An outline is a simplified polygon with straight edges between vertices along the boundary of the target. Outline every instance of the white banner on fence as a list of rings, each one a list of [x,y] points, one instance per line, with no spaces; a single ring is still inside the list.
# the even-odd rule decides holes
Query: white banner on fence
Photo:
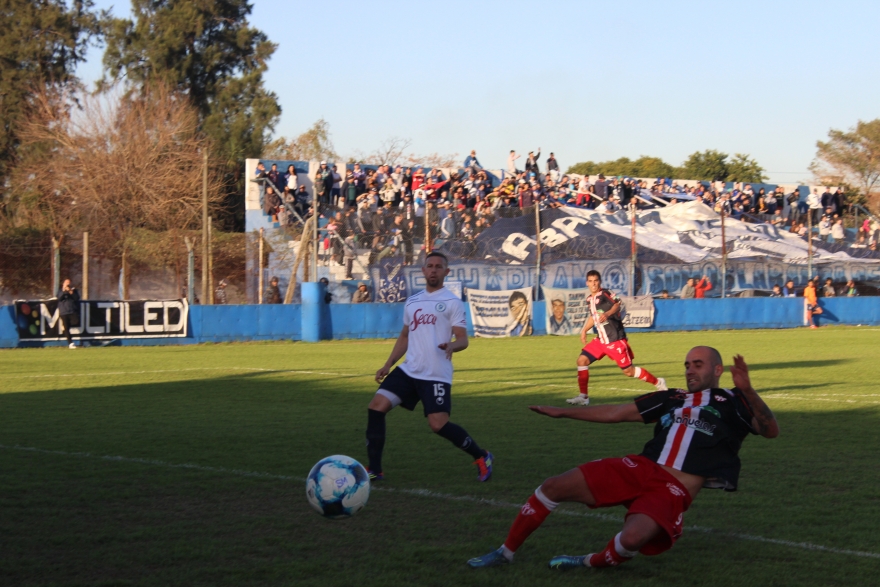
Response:
[[[582,289],[561,289],[544,287],[543,292],[546,303],[546,330],[549,335],[575,335],[579,334],[589,314],[587,299],[589,292],[586,288]],[[625,309],[623,323],[626,328],[646,328],[652,326],[654,315],[654,308],[653,299],[649,296],[636,297],[620,296]]]
[[[475,336],[488,338],[516,336],[529,336],[533,334],[532,317],[532,297],[531,288],[522,288],[514,290],[493,291],[468,289],[468,301],[473,322]]]
[[[623,322],[624,328],[648,328],[652,326],[654,317],[654,305],[653,298],[649,295],[638,297],[621,296],[625,311]]]

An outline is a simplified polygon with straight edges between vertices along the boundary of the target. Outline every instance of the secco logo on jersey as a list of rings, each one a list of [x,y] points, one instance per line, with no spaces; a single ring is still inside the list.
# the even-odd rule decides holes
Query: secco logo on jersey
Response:
[[[434,325],[436,324],[437,318],[434,314],[430,314],[422,313],[422,309],[418,309],[414,312],[412,321],[410,325],[410,330],[415,331],[419,325],[425,324]]]
[[[685,492],[678,486],[671,483],[667,483],[667,488],[669,489],[670,493],[676,496],[681,497],[685,497]]]
[[[628,457],[626,457],[622,459],[623,463],[628,467],[633,468],[635,468],[639,465],[633,461]]]

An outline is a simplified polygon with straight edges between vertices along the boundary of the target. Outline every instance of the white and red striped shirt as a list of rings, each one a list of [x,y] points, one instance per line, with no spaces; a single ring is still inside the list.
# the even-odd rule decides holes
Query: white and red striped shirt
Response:
[[[747,433],[755,433],[751,425],[753,414],[748,402],[739,389],[729,389],[708,389],[693,393],[678,389],[655,392],[639,397],[635,401],[645,423],[656,423],[653,438],[645,446],[642,455],[662,465],[707,478],[704,487],[721,488],[732,491],[736,490],[740,468],[738,452]]]

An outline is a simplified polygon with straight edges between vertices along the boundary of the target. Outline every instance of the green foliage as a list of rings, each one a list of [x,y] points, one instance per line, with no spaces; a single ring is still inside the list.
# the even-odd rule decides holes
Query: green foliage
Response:
[[[580,347],[575,336],[476,340],[456,358],[453,419],[498,458],[491,482],[479,484],[468,456],[431,432],[420,411],[393,410],[388,416],[384,481],[375,485],[367,507],[351,520],[323,520],[307,505],[303,479],[317,459],[342,452],[363,461],[366,406],[377,386],[372,376],[391,351],[392,341],[224,344],[168,347],[111,347],[72,352],[62,348],[4,351],[0,387],[0,470],[3,474],[4,583],[10,585],[63,584],[198,585],[397,586],[454,584],[463,587],[554,587],[589,584],[632,587],[695,583],[694,561],[706,561],[704,572],[715,587],[865,585],[876,583],[879,467],[874,466],[880,430],[873,366],[880,334],[870,328],[823,328],[821,345],[803,344],[803,329],[630,334],[641,364],[676,387],[684,384],[682,359],[693,343],[712,345],[726,358],[744,351],[754,385],[777,415],[782,432],[776,440],[750,436],[743,442],[740,487],[735,493],[704,489],[684,517],[684,533],[672,550],[656,557],[639,556],[621,568],[554,573],[545,566],[552,555],[594,553],[621,529],[624,508],[593,509],[565,503],[524,544],[509,567],[479,571],[466,568],[465,560],[499,547],[524,500],[546,479],[592,459],[638,453],[653,429],[640,424],[607,425],[545,418],[528,411],[529,404],[561,405],[577,391],[570,363]],[[591,394],[596,404],[627,402],[652,387],[624,376],[613,362],[601,361],[591,367]],[[874,552],[873,557],[858,556],[846,550]],[[726,372],[721,386],[732,385]]]
[[[573,173],[585,175],[594,175],[603,174],[609,177],[614,176],[643,177],[672,177],[676,169],[658,157],[643,156],[634,161],[626,157],[622,157],[614,161],[596,162],[589,161],[576,164],[568,168],[567,173]]]
[[[104,14],[94,12],[92,0],[78,0],[69,6],[67,0],[0,0],[0,82],[0,190],[2,190],[10,168],[16,159],[19,142],[18,133],[29,108],[29,96],[35,91],[48,86],[58,88],[76,83],[75,70],[77,64],[85,59],[87,47],[100,29],[99,20]]]
[[[735,154],[732,160],[728,159],[728,154],[713,150],[692,153],[681,167],[675,167],[656,157],[642,156],[634,162],[625,156],[616,160],[596,163],[591,161],[578,163],[568,168],[567,173],[572,173],[590,175],[623,176],[647,178],[666,178],[752,182],[762,182],[765,178],[763,168],[753,159],[744,154]]]
[[[861,200],[865,200],[880,184],[880,119],[866,122],[860,121],[847,132],[831,129],[828,134],[829,141],[817,141],[817,155],[811,166],[812,171],[823,184],[841,184],[850,183],[858,187]]]

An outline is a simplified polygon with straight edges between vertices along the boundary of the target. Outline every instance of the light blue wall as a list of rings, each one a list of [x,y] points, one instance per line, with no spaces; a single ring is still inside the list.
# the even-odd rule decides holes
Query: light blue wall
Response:
[[[804,298],[730,298],[726,299],[655,300],[655,321],[651,328],[631,331],[683,331],[803,327]],[[264,340],[302,340],[301,305],[237,305],[233,306],[191,306],[189,313],[189,336],[185,338],[141,339],[122,339],[124,345],[173,345],[218,342]],[[402,325],[403,304],[319,304],[320,339],[396,338]],[[826,312],[818,318],[819,324],[880,325],[880,297],[822,299],[821,304]],[[1,306],[0,311],[0,348],[13,348],[19,345],[12,306]],[[545,301],[536,301],[534,305],[534,330],[536,335],[545,335]],[[60,345],[64,342],[29,343],[28,346]],[[469,333],[474,333],[469,309],[466,314]]]

